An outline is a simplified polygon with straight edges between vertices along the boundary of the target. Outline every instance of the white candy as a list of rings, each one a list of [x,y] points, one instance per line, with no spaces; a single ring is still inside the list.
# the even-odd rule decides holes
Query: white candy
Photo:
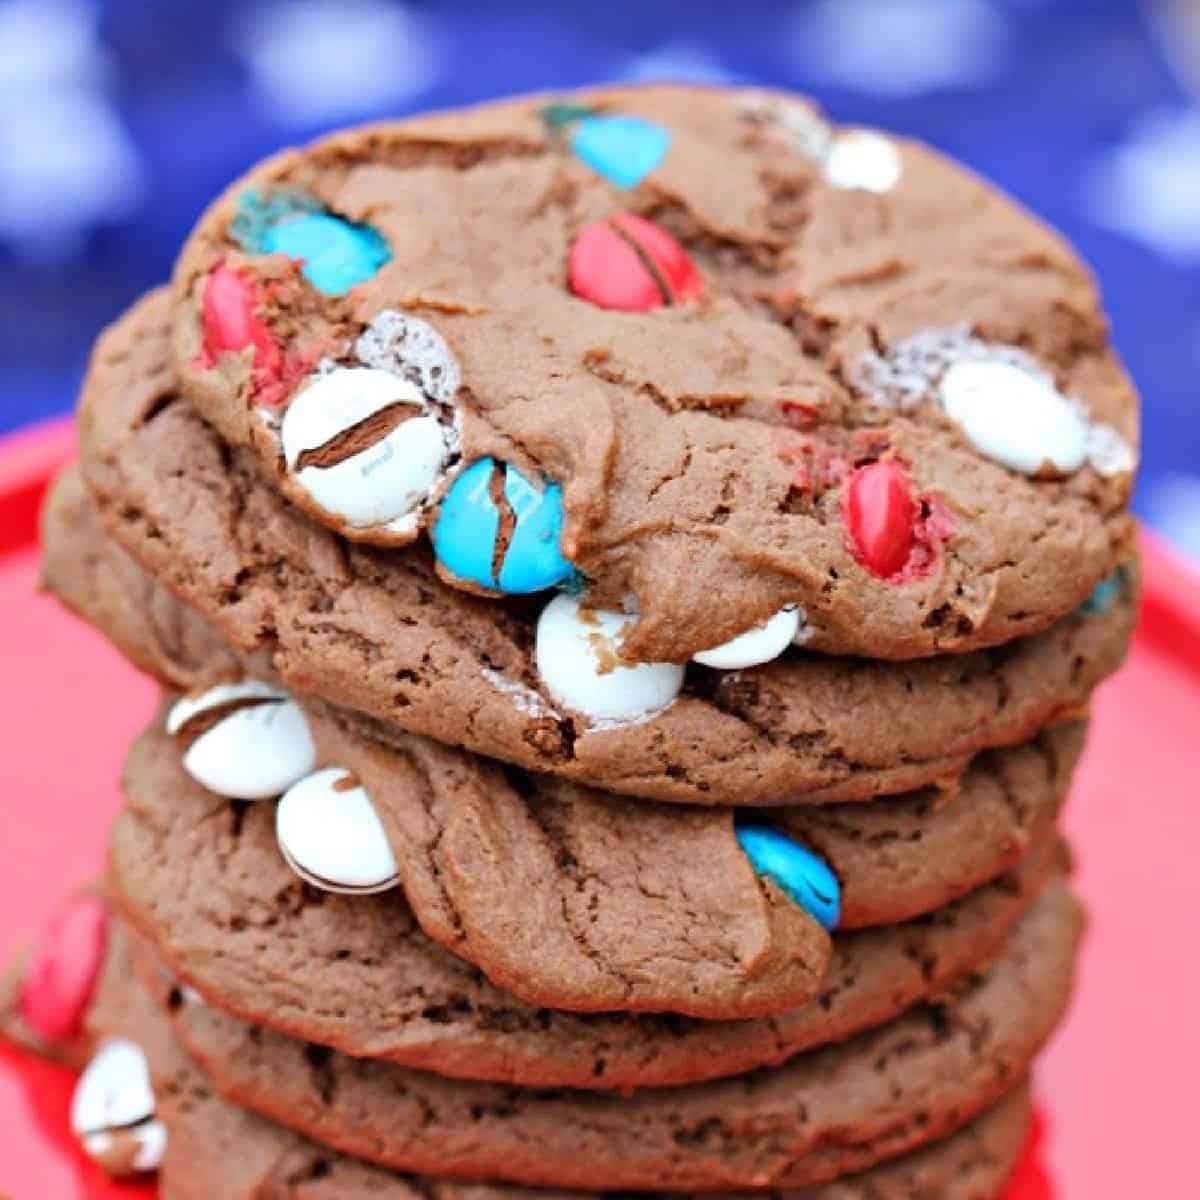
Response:
[[[1132,472],[1136,465],[1136,456],[1132,447],[1118,431],[1109,425],[1101,424],[1090,427],[1088,442],[1088,458],[1091,465],[1099,474],[1109,477]]]
[[[155,1170],[161,1163],[166,1146],[166,1130],[155,1118],[156,1105],[145,1058],[137,1045],[125,1039],[114,1039],[105,1044],[87,1066],[74,1091],[70,1114],[71,1127],[89,1155],[111,1168],[117,1165],[139,1172]]]
[[[276,816],[276,836],[282,853],[289,866],[304,880],[323,890],[348,894],[366,894],[387,890],[399,883],[397,863],[382,824],[365,789],[355,783],[347,770],[333,766],[319,771],[293,786],[279,801]]]
[[[672,664],[613,665],[617,654],[620,635],[633,618],[623,614],[585,608],[573,597],[562,592],[544,608],[538,623],[536,637],[536,665],[545,687],[563,704],[598,722],[624,723],[642,719],[671,706],[683,685],[684,667]]]
[[[418,386],[391,372],[371,367],[340,367],[315,377],[292,401],[282,419],[280,435],[285,460],[296,480],[324,512],[355,529],[375,529],[396,534],[416,532],[417,512],[444,470],[449,455],[448,434]],[[367,449],[327,468],[309,464],[296,471],[304,451],[315,451],[387,407],[399,403],[421,410]]]
[[[185,731],[189,722],[216,708],[240,701],[257,701],[226,716],[192,743],[183,757],[183,768],[200,784],[216,794],[234,799],[255,800],[277,796],[313,770],[317,752],[303,711],[284,693],[258,681],[248,680],[237,684],[219,685],[195,698],[186,698],[176,703],[168,714],[166,728],[172,736]]]
[[[827,182],[835,188],[864,190],[876,193],[890,192],[901,179],[903,164],[899,150],[891,140],[870,130],[858,129],[837,134],[824,157],[823,171]]]
[[[784,652],[797,639],[801,624],[801,611],[799,605],[787,605],[765,622],[718,646],[693,655],[693,661],[712,668],[727,670],[744,669],[771,661]]]
[[[1014,470],[1032,476],[1049,467],[1057,474],[1069,474],[1083,465],[1088,456],[1089,426],[1081,407],[1060,394],[1051,384],[1011,364],[996,361],[958,362],[948,369],[940,385],[941,404],[949,416],[957,421],[972,444],[986,456]]]

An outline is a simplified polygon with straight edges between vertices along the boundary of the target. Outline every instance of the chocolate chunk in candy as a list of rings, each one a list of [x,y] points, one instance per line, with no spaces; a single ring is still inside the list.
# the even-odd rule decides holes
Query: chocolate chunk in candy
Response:
[[[703,278],[681,245],[665,230],[642,217],[629,213],[617,213],[613,217],[586,227],[575,240],[570,251],[568,270],[571,289],[578,296],[602,308],[634,312],[644,312],[698,298],[704,294]]]
[[[526,594],[550,588],[572,577],[575,568],[561,553],[560,540],[563,523],[563,504],[561,486],[548,480],[539,490],[512,464],[501,464],[489,457],[477,461],[456,478],[442,501],[432,538],[439,565],[454,578],[469,581],[484,589],[511,594]]]
[[[803,611],[799,605],[792,604],[786,606],[766,621],[720,645],[693,655],[693,661],[711,668],[727,670],[743,669],[769,662],[783,653],[789,646],[802,639]]]
[[[316,763],[316,750],[304,713],[286,693],[259,681],[247,680],[236,683],[218,685],[197,696],[181,699],[172,706],[166,717],[166,732],[189,743],[182,762],[187,773],[208,790],[231,799],[258,800],[276,797],[312,771]]]
[[[683,686],[684,667],[663,662],[622,665],[619,659],[620,634],[632,618],[624,614],[592,609],[582,605],[576,597],[562,592],[547,605],[539,619],[536,633],[535,660],[542,683],[557,701],[599,724],[628,723],[649,717],[671,706]]]
[[[840,882],[827,863],[811,850],[776,830],[764,826],[739,823],[735,829],[738,842],[758,873],[772,880],[796,903],[808,912],[827,930],[834,930],[840,921],[841,901]]]
[[[349,895],[364,895],[386,891],[399,884],[399,868],[382,824],[368,794],[351,772],[337,766],[316,772],[292,787],[280,800],[276,812],[276,837],[282,856],[295,873],[318,889]]]
[[[419,527],[419,514],[452,459],[457,435],[417,384],[390,371],[372,367],[338,367],[313,377],[291,400],[279,428],[285,464],[294,481],[321,515],[345,532],[367,537],[376,544],[402,544],[415,538]]]
[[[73,1096],[70,1114],[71,1127],[87,1154],[111,1175],[118,1177],[153,1171],[160,1166],[166,1150],[167,1131],[156,1117],[156,1104],[144,1055],[136,1044],[125,1039],[112,1039],[104,1044],[81,1075]]]
[[[670,147],[672,136],[665,127],[641,117],[617,113],[597,112],[585,106],[566,103],[547,106],[540,111],[543,121],[554,131],[569,129],[570,145],[576,156],[614,185],[625,189],[637,187],[662,161]]]
[[[82,1034],[84,1018],[93,996],[104,960],[109,930],[109,912],[106,904],[98,897],[86,894],[75,897],[54,914],[27,959],[22,978],[18,1001],[20,1016],[30,1029],[50,1043],[65,1042]]]
[[[299,192],[285,191],[264,196],[255,190],[249,190],[239,197],[237,214],[230,226],[230,236],[250,254],[278,253],[302,262],[302,275],[325,295],[339,296],[373,277],[391,258],[391,251],[382,236],[374,229],[325,211],[315,199]]]

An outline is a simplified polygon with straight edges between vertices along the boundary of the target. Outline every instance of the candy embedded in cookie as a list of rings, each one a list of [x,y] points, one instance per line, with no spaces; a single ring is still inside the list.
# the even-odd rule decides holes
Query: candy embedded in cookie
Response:
[[[239,196],[237,213],[230,225],[230,236],[249,254],[282,254],[301,263],[303,276],[321,292],[330,296],[339,296],[372,278],[391,257],[391,252],[382,236],[370,226],[352,222],[323,210],[315,199],[299,192],[280,191],[265,196],[252,188]]]
[[[682,688],[685,667],[668,663],[619,664],[619,637],[632,618],[623,614],[587,608],[573,595],[563,593],[554,598],[542,612],[537,627],[535,655],[537,668],[544,685],[558,702],[586,716],[591,722],[618,725],[645,719],[671,706]]]
[[[384,829],[369,796],[356,777],[344,768],[332,767],[319,771],[296,784],[280,799],[276,813],[276,838],[285,861],[301,878],[321,890],[350,895],[366,895],[385,891],[399,884],[399,868]]]
[[[705,290],[703,278],[687,253],[671,234],[644,218],[631,213],[618,213],[608,219],[588,226],[577,237],[570,251],[568,270],[571,289],[577,296],[602,308],[630,312],[647,312],[661,307],[700,298]]]
[[[84,894],[73,898],[53,915],[25,965],[19,992],[19,1011],[26,1024],[49,1043],[64,1042],[80,1035],[85,1014],[96,987],[107,946],[110,915],[107,905],[96,896]]]
[[[279,432],[284,461],[297,487],[302,489],[318,512],[337,527],[375,531],[383,540],[408,541],[417,535],[420,513],[454,454],[455,434],[417,384],[390,371],[372,367],[337,367],[317,375],[294,395],[284,413]]]
[[[454,580],[464,580],[490,591],[512,594],[533,593],[564,583],[575,571],[560,549],[563,515],[562,489],[555,483],[547,481],[537,488],[514,465],[498,463],[490,457],[475,462],[454,481],[441,504],[432,539],[440,570]]]
[[[783,834],[768,827],[739,822],[736,828],[738,842],[759,874],[772,880],[794,901],[807,911],[827,930],[834,930],[839,923],[841,910],[841,888],[837,877],[827,863],[811,850]]]
[[[70,1110],[70,1126],[86,1153],[110,1175],[119,1178],[157,1170],[163,1161],[167,1142],[167,1128],[156,1118],[156,1102],[145,1057],[138,1046],[127,1039],[116,1038],[107,1041],[89,1063],[77,1083]]]
[[[638,186],[662,161],[671,145],[672,135],[664,126],[638,116],[616,113],[598,112],[587,106],[568,103],[546,105],[539,114],[553,135],[567,133],[571,148],[577,157],[617,187],[628,189]]]
[[[260,800],[278,796],[313,770],[317,753],[303,712],[285,692],[253,679],[212,687],[198,696],[182,698],[171,707],[166,718],[167,733],[188,743],[182,762],[189,775],[208,790],[231,799]]]
[[[763,664],[781,656],[790,645],[803,640],[804,616],[800,605],[792,604],[785,607],[765,622],[720,645],[693,655],[693,661],[711,668],[730,670],[743,669]]]

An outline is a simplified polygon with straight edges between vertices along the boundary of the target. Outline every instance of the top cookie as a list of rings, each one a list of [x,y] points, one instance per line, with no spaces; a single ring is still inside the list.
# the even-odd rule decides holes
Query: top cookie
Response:
[[[899,659],[984,647],[1044,628],[1076,606],[1128,554],[1133,525],[1125,510],[1136,456],[1137,400],[1113,352],[1090,275],[1058,237],[976,178],[917,144],[830,125],[808,104],[784,94],[661,86],[521,101],[353,131],[274,157],[234,185],[203,217],[176,267],[173,354],[184,392],[230,443],[250,446],[287,496],[343,535],[390,547],[428,536],[444,580],[477,593],[522,593],[564,588],[623,625],[617,651],[621,662],[754,666],[798,641],[815,650]]]

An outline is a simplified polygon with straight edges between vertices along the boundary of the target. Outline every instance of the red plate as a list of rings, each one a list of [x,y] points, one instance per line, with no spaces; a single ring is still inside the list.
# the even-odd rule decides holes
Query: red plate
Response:
[[[1068,818],[1079,855],[1079,883],[1091,904],[1093,923],[1083,968],[1080,999],[1038,1073],[1043,1124],[1010,1200],[1197,1200],[1200,1172],[1194,1154],[1195,1071],[1200,1064],[1200,972],[1195,921],[1200,911],[1200,785],[1200,577],[1147,538],[1143,618],[1129,667],[1097,697],[1092,739]],[[0,951],[7,952],[38,927],[61,895],[99,870],[106,825],[120,803],[116,783],[125,746],[153,709],[153,688],[89,630],[61,612],[50,598],[36,595],[35,512],[49,475],[73,453],[73,430],[61,422],[0,443],[0,661],[4,666],[5,835],[0,876]],[[152,1196],[153,1190],[104,1184],[74,1150],[66,1126],[70,1081],[66,1074],[9,1049],[0,1051],[0,1192],[18,1200]]]

